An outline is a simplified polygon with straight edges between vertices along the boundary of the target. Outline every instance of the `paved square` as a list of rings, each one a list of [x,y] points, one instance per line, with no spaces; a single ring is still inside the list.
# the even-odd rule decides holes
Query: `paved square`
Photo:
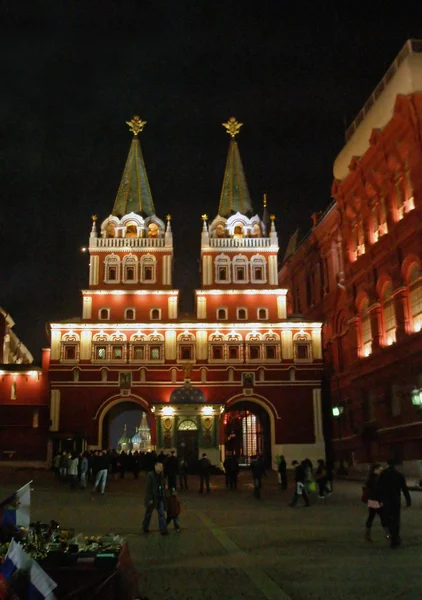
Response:
[[[253,498],[249,472],[241,473],[238,491],[225,490],[223,476],[213,477],[211,494],[198,495],[198,480],[190,477],[190,491],[180,493],[182,506],[181,523],[182,531],[179,535],[171,529],[168,537],[159,535],[156,517],[151,521],[152,531],[149,535],[140,534],[140,526],[143,514],[144,474],[136,482],[130,475],[123,481],[110,481],[105,497],[97,496],[91,501],[88,491],[71,491],[67,485],[58,483],[50,472],[0,470],[0,490],[2,497],[29,479],[33,479],[32,520],[50,521],[53,517],[63,526],[73,527],[78,531],[95,534],[111,531],[126,535],[133,560],[140,573],[142,592],[152,600],[319,600],[391,600],[395,599],[418,600],[422,598],[421,522],[422,492],[412,492],[413,508],[402,511],[402,528],[403,546],[395,551],[391,550],[383,537],[381,527],[375,522],[373,528],[374,545],[368,545],[363,540],[366,511],[360,500],[360,483],[335,482],[335,491],[326,506],[314,496],[311,508],[288,508],[290,493],[278,490],[275,474],[271,473],[264,481],[261,501]]]

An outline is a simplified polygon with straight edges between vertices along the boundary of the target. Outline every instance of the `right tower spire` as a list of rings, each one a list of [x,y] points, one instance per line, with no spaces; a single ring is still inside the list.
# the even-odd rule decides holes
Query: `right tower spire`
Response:
[[[243,124],[237,121],[235,117],[231,117],[226,123],[221,123],[231,137],[220,199],[218,214],[226,218],[236,213],[253,215],[253,210],[250,195],[237,142],[235,138]]]

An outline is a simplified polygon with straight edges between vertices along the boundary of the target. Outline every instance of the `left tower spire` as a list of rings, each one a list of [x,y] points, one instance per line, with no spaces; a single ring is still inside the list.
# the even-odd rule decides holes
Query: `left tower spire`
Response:
[[[120,184],[113,207],[112,215],[120,217],[130,213],[136,213],[145,216],[151,216],[155,214],[155,210],[150,187],[138,135],[142,132],[146,122],[136,115],[131,120],[126,122],[134,136],[131,144]]]

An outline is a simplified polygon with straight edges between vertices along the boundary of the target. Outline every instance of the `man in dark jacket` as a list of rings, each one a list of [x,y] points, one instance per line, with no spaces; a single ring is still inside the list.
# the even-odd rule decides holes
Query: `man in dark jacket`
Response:
[[[280,460],[278,468],[278,471],[280,475],[280,481],[282,491],[287,489],[287,466],[286,461],[283,455],[281,457],[280,455]]]
[[[254,496],[259,500],[261,496],[262,478],[265,473],[265,469],[263,461],[259,453],[256,456],[252,457],[251,466],[252,473],[254,485]]]
[[[173,488],[176,489],[177,482],[178,466],[178,460],[175,454],[175,450],[172,450],[170,456],[167,457],[164,463],[164,469],[165,477],[167,478],[168,486],[170,492]]]
[[[302,496],[306,507],[309,507],[310,505],[309,499],[306,492],[305,482],[306,476],[306,465],[304,460],[300,465],[296,459],[292,463],[295,469],[295,488],[294,495],[291,502],[288,506],[294,507],[297,503],[300,495]]]
[[[396,463],[393,459],[388,462],[388,468],[381,472],[378,479],[375,492],[378,501],[381,503],[385,524],[389,528],[391,539],[391,548],[397,548],[401,542],[399,533],[400,531],[401,492],[406,500],[407,507],[411,507],[411,499],[404,476],[395,468]]]
[[[210,461],[207,457],[206,453],[203,453],[200,462],[199,460],[200,480],[200,488],[199,492],[202,494],[203,493],[204,483],[205,481],[207,492],[208,494],[210,491],[210,484],[209,477],[211,465]]]
[[[155,508],[158,514],[159,528],[162,535],[167,535],[168,533],[165,512],[166,508],[165,487],[165,482],[163,474],[163,465],[160,461],[155,464],[154,471],[147,472],[145,499],[145,505],[146,509],[143,524],[143,533],[149,533],[149,527],[152,514]]]

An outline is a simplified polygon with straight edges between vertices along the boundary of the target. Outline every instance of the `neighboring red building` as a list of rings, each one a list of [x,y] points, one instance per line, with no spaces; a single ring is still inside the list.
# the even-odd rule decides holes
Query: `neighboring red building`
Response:
[[[394,457],[404,460],[409,471],[416,471],[422,454],[422,141],[422,42],[409,40],[346,134],[346,143],[334,164],[333,203],[324,215],[314,215],[314,228],[298,247],[291,243],[279,276],[280,285],[289,288],[295,310],[307,318],[324,321],[323,343],[327,385],[325,398],[331,402],[334,453],[337,460],[362,463]]]
[[[324,457],[321,417],[321,378],[322,370],[321,323],[286,317],[286,290],[278,287],[278,240],[273,218],[268,218],[266,208],[262,217],[254,214],[235,136],[241,126],[232,118],[224,125],[231,137],[218,214],[212,221],[202,215],[201,254],[202,288],[195,291],[196,303],[195,315],[179,317],[178,291],[172,288],[173,244],[170,215],[165,222],[156,216],[138,137],[145,123],[136,117],[129,123],[134,136],[112,214],[102,222],[99,234],[95,217],[89,244],[90,261],[89,288],[82,292],[83,302],[82,319],[51,324],[51,360],[49,373],[51,390],[51,434],[57,448],[111,446],[110,427],[119,414],[135,406],[146,414],[151,436],[151,446],[176,450],[190,460],[196,460],[204,450],[216,465],[223,459],[226,452],[236,452],[246,464],[252,454],[261,451],[269,464],[279,454],[284,454],[287,460]],[[122,445],[130,443],[131,433],[127,432],[121,441]]]
[[[14,322],[11,316],[0,307],[0,461],[12,461],[16,463],[20,461],[35,460],[43,461],[47,460],[49,415],[48,371],[49,350],[44,350],[42,367],[33,364],[33,358],[30,352],[19,339],[13,331]]]

